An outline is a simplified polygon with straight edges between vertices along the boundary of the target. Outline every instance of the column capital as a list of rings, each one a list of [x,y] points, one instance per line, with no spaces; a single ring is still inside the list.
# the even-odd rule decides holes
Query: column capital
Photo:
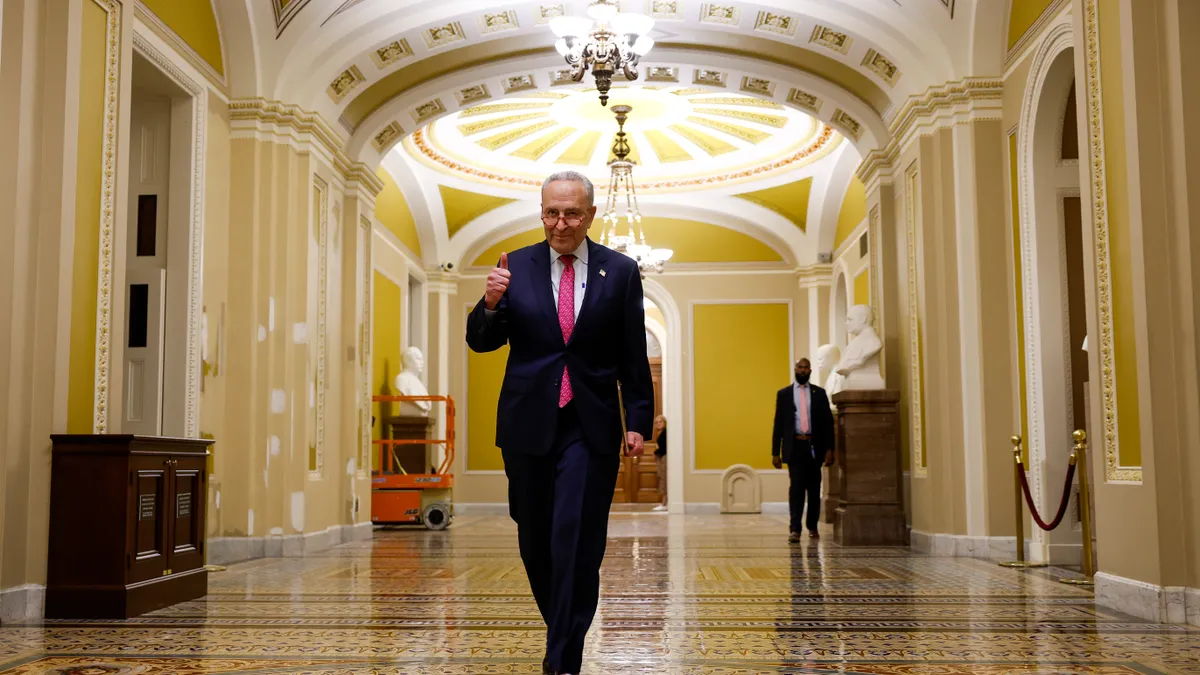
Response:
[[[458,283],[461,278],[460,273],[445,271],[438,267],[426,269],[427,280],[426,285],[430,292],[452,295],[457,295]]]
[[[869,192],[880,184],[891,184],[896,161],[915,139],[938,130],[979,121],[1000,119],[1003,105],[1003,80],[996,78],[969,77],[928,88],[924,93],[911,95],[889,121],[889,142],[883,147],[868,153],[856,173]]]
[[[797,280],[800,289],[828,287],[832,287],[833,271],[833,263],[817,263],[795,269],[794,274]]]

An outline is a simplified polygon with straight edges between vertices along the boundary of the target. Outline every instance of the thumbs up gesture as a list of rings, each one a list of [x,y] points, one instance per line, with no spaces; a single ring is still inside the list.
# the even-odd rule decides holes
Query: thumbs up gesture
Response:
[[[497,266],[488,274],[485,290],[485,306],[490,310],[495,310],[500,300],[507,290],[511,278],[511,274],[508,268],[508,260],[507,253],[501,253],[500,260]]]

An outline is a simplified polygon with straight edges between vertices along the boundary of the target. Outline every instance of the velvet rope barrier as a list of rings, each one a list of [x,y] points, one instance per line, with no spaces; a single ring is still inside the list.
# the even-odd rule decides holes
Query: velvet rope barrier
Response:
[[[1069,502],[1070,493],[1076,467],[1075,457],[1072,456],[1067,473],[1061,501],[1055,518],[1052,523],[1046,524],[1040,516],[1034,503],[1024,469],[1018,472],[1023,493],[1032,518],[1039,527],[1045,531],[1054,530],[1064,518]]]

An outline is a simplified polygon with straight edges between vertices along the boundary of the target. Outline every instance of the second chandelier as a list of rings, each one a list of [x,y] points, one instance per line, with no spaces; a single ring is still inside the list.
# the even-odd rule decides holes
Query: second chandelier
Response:
[[[581,81],[589,68],[594,76],[602,105],[606,106],[613,76],[619,69],[628,80],[637,80],[637,62],[654,46],[654,40],[648,36],[655,20],[643,14],[620,12],[616,0],[593,0],[587,11],[587,17],[557,17],[551,20],[550,28],[558,38],[554,46],[574,69],[572,76],[575,81]]]

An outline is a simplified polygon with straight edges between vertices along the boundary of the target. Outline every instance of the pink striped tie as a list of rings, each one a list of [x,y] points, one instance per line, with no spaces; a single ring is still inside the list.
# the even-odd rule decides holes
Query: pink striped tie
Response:
[[[558,302],[558,317],[563,336],[564,342],[569,341],[572,333],[575,321],[574,309],[575,305],[574,294],[575,273],[573,267],[575,256],[570,254],[559,257],[565,267],[560,280]],[[573,399],[573,392],[566,366],[565,365],[560,392],[559,403],[560,408],[564,407]]]

